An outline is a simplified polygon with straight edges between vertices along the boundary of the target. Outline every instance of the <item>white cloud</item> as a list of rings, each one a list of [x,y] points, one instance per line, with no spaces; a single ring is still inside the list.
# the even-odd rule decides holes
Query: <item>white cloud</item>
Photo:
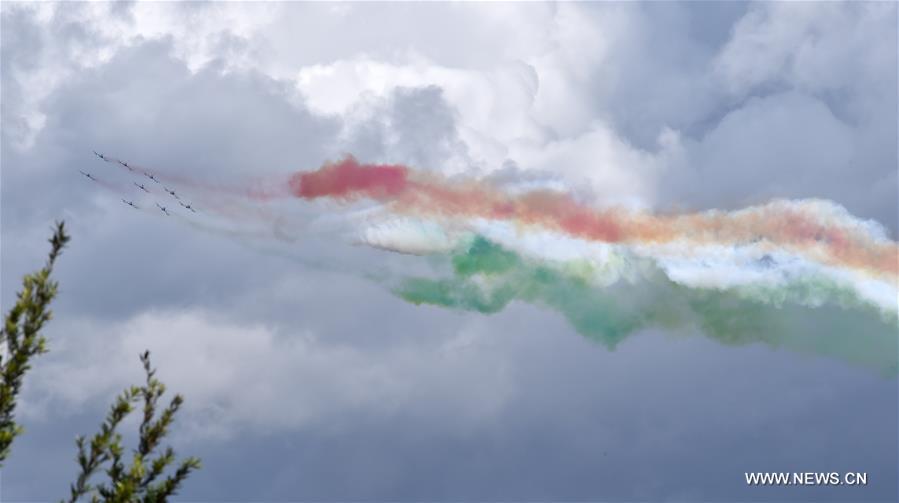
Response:
[[[578,6],[563,4],[546,22],[551,42],[538,54],[524,54],[486,69],[444,66],[417,54],[404,62],[387,62],[366,56],[304,67],[297,74],[296,85],[308,105],[318,113],[355,116],[372,99],[385,98],[398,87],[438,86],[449,105],[458,113],[456,125],[459,137],[464,142],[470,165],[488,172],[499,169],[509,158],[524,170],[544,170],[560,174],[578,182],[587,181],[603,203],[651,206],[653,202],[653,179],[662,158],[633,146],[595,113],[591,106],[595,93],[604,91],[603,75],[597,83],[594,72],[613,56],[609,54],[610,38],[624,36],[624,26],[634,23],[632,11],[612,9],[599,15],[581,12]],[[461,171],[457,165],[429,167],[452,172]]]

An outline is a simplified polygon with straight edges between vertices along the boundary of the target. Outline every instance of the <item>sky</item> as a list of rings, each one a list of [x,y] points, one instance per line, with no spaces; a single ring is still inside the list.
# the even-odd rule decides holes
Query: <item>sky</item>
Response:
[[[796,212],[829,212],[894,248],[899,230],[897,164],[897,7],[889,2],[654,3],[1,3],[0,34],[0,305],[8,310],[24,274],[41,266],[53,221],[64,219],[73,237],[55,271],[61,288],[47,332],[50,349],[28,374],[16,417],[25,427],[0,475],[1,501],[48,501],[62,497],[76,474],[74,437],[95,431],[115,394],[142,377],[137,354],[149,348],[163,382],[187,399],[170,437],[179,455],[201,456],[204,467],[187,481],[179,497],[191,501],[537,501],[896,501],[899,497],[899,353],[895,319],[837,296],[750,300],[727,285],[699,285],[668,250],[628,249],[654,260],[668,276],[585,289],[586,313],[523,289],[493,307],[482,295],[528,277],[562,255],[601,253],[570,236],[523,236],[500,226],[463,222],[494,245],[452,235],[454,219],[431,219],[439,210],[404,199],[366,202],[293,197],[271,203],[229,199],[227,189],[321,172],[352,155],[362,165],[401,165],[419,187],[502,187],[504,197],[535,187],[641,216],[765,208],[773,201],[799,201]],[[744,472],[868,472],[866,487],[751,487]],[[517,267],[504,277],[467,269],[466,255],[421,253],[420,244],[433,245],[433,228],[454,245],[512,260]],[[93,156],[92,150],[153,170],[197,204],[200,214],[187,213],[148,179]],[[693,305],[686,322],[636,322],[624,315],[620,332],[587,326],[582,315],[614,320],[625,313],[685,313]],[[478,291],[478,303],[423,295],[419,285]],[[734,304],[724,318],[703,318],[699,300]],[[159,213],[131,182],[145,183],[176,215]],[[388,218],[360,231],[353,225],[385,210]],[[564,293],[581,284],[577,275],[559,279]],[[404,241],[409,220],[428,231]],[[125,196],[150,209],[136,212],[119,201]],[[895,289],[895,272],[881,276]],[[706,250],[703,265],[721,254]]]

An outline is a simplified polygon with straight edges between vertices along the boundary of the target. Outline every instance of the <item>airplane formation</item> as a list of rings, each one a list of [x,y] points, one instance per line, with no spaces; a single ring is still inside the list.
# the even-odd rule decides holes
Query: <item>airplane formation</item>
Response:
[[[124,161],[114,159],[96,151],[92,151],[101,161],[117,163],[126,168],[132,172],[136,172],[136,169]],[[164,190],[177,201],[180,206],[196,214],[197,210],[189,203],[184,203],[175,191],[163,186]],[[133,182],[134,186],[148,194],[153,194],[143,183]],[[157,202],[155,203],[161,212],[168,216],[172,214],[166,206]],[[90,173],[80,170],[79,171],[82,175],[95,183],[100,181]],[[162,184],[152,173],[144,172],[141,174],[158,184]],[[122,202],[135,209],[141,208],[133,202],[122,198]]]

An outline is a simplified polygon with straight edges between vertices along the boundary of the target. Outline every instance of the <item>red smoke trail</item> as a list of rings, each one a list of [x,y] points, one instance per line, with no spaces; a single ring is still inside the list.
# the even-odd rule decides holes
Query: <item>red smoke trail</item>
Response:
[[[393,202],[402,207],[434,211],[459,216],[488,215],[494,218],[513,219],[529,223],[544,224],[552,223],[561,230],[575,236],[606,241],[618,241],[621,233],[613,221],[586,208],[565,197],[543,192],[529,193],[517,201],[491,189],[473,184],[447,184],[442,180],[419,176],[414,180],[410,179],[411,169],[401,165],[383,165],[361,164],[351,156],[341,161],[327,164],[315,171],[298,173],[291,177],[289,184],[293,195],[306,199],[328,198],[345,199],[368,198],[383,202]]]
[[[326,165],[314,172],[297,173],[290,178],[289,185],[292,193],[300,198],[311,199],[323,197],[348,198],[363,196],[373,199],[382,200],[396,197],[406,190],[409,168],[399,165],[380,165],[360,164],[351,156],[341,161]]]
[[[579,202],[567,194],[537,190],[516,196],[503,193],[485,183],[452,181],[433,174],[421,173],[402,165],[365,164],[348,157],[338,162],[325,164],[316,171],[297,173],[288,182],[292,195],[305,199],[331,198],[342,200],[369,198],[389,205],[392,210],[402,213],[441,215],[452,217],[482,217],[540,226],[579,238],[609,243],[624,242],[648,244],[660,244],[682,239],[698,244],[731,244],[762,239],[801,252],[820,256],[823,251],[827,262],[894,276],[899,272],[899,249],[895,243],[874,241],[864,232],[836,221],[821,222],[819,216],[784,205],[762,206],[756,211],[737,213],[711,212],[677,215],[655,215],[615,209],[597,209]]]

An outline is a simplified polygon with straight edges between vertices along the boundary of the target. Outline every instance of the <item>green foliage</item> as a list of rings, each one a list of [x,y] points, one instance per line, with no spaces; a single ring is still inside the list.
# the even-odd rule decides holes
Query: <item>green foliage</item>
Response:
[[[16,405],[16,399],[20,391],[25,373],[31,368],[31,362],[34,357],[46,352],[46,338],[40,333],[45,323],[51,319],[52,313],[49,307],[58,290],[58,284],[50,279],[54,264],[62,250],[70,239],[65,230],[64,223],[58,222],[51,240],[51,250],[45,266],[40,270],[24,277],[23,288],[17,295],[17,301],[6,316],[0,332],[0,467],[9,453],[12,442],[23,430],[15,421],[14,413]]]
[[[192,457],[183,460],[171,474],[163,478],[165,471],[177,461],[172,447],[159,447],[184,400],[179,394],[157,415],[158,401],[165,392],[165,385],[155,378],[155,370],[151,367],[149,351],[140,356],[146,373],[145,386],[132,386],[117,397],[98,433],[87,442],[84,437],[77,438],[78,453],[77,460],[81,471],[71,487],[70,503],[88,495],[92,501],[119,502],[164,502],[175,493],[190,473],[200,467],[199,459]],[[58,284],[50,279],[56,260],[69,240],[64,224],[59,222],[50,241],[51,249],[47,262],[41,270],[25,276],[15,304],[6,316],[0,331],[0,468],[8,455],[13,441],[23,430],[15,421],[14,412],[24,376],[31,367],[31,359],[47,351],[47,342],[41,331],[52,315],[49,305],[58,292]],[[132,454],[130,466],[125,465],[121,434],[116,431],[119,425],[141,400],[143,417],[139,430],[139,446]],[[93,486],[89,480],[104,467],[109,481]]]
[[[174,473],[162,479],[165,469],[175,463],[175,454],[171,447],[159,450],[160,444],[183,401],[182,395],[175,395],[168,406],[156,417],[158,401],[165,391],[165,385],[155,378],[155,370],[150,365],[149,351],[140,356],[146,373],[146,384],[141,387],[132,386],[117,397],[99,431],[87,442],[83,436],[75,440],[78,447],[77,461],[81,470],[75,482],[71,485],[69,502],[73,503],[85,496],[90,496],[92,501],[119,502],[163,502],[173,495],[192,471],[200,467],[199,459],[190,457],[182,461]],[[143,404],[138,446],[132,453],[130,466],[125,465],[121,434],[117,432],[118,426],[141,400]],[[91,485],[89,480],[104,467],[109,479],[106,483]]]

